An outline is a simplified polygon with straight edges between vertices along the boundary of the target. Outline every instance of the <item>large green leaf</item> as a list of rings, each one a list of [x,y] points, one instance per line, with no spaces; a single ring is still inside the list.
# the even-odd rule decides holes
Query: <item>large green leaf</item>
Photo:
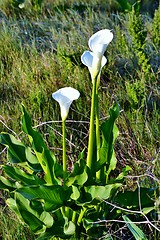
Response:
[[[100,161],[98,161],[97,166],[97,170],[98,170],[105,165],[106,165],[106,171],[107,179],[110,172],[115,169],[117,161],[116,158],[114,150],[114,143],[119,133],[117,126],[115,124],[115,120],[118,118],[120,109],[119,108],[118,104],[114,104],[110,110],[110,118],[105,122],[101,125],[102,135],[102,145],[100,151]]]
[[[71,240],[72,238],[73,240],[72,235],[76,234],[75,233],[75,225],[74,223],[70,221],[67,223],[66,224],[65,217],[64,219],[58,220],[55,222],[54,223],[52,227],[46,230],[46,232],[40,235],[37,239],[38,240],[49,240],[54,238],[52,237],[55,237],[63,239],[69,239],[71,236]]]
[[[123,185],[120,183],[116,183],[114,184],[109,184],[105,186],[90,186],[84,187],[84,188],[86,192],[86,193],[90,194],[92,200],[95,199],[107,199],[111,197],[113,192],[115,192],[116,189]]]
[[[83,221],[83,226],[85,229],[88,236],[92,236],[93,239],[106,239],[107,234],[108,235],[106,232],[107,230],[105,224],[102,224],[101,220],[103,221],[105,218],[105,210],[103,207],[103,211],[100,206],[101,205],[97,206],[96,206],[88,208],[86,212],[85,211],[85,216],[83,218],[82,223]]]
[[[39,162],[45,173],[45,180],[50,184],[60,184],[60,182],[56,176],[56,172],[55,170],[60,168],[59,164],[58,164],[54,155],[48,148],[44,141],[44,140],[41,134],[32,128],[31,119],[27,112],[26,111],[24,106],[21,107],[23,107],[23,111],[22,124],[23,130],[28,136],[31,144],[33,148]]]
[[[33,186],[21,188],[17,190],[20,193],[26,198],[30,200],[35,199],[39,199],[44,201],[44,206],[47,211],[58,209],[59,207],[63,206],[65,201],[69,200],[70,196],[72,192],[72,187],[64,189],[62,186],[58,185],[46,186],[48,185],[42,185],[40,186]]]
[[[66,217],[64,216],[66,215],[62,214],[60,210],[58,210],[54,212],[54,218],[56,219],[51,228],[48,228],[45,233],[41,234],[37,239],[38,240],[46,240],[53,239],[53,237],[58,237],[62,239],[68,239],[73,235],[75,234],[75,229],[76,231],[75,224]]]
[[[42,179],[38,177],[34,174],[29,174],[20,169],[18,169],[18,168],[7,165],[6,165],[4,166],[3,167],[3,168],[6,174],[11,178],[16,181],[19,181],[27,185],[40,185],[45,183],[46,182]]]
[[[9,180],[2,176],[0,176],[0,189],[3,189],[9,191],[14,191],[17,187],[14,181],[13,180]]]
[[[76,200],[76,204],[79,206],[85,206],[85,207],[89,206],[93,205],[91,206],[97,205],[97,203],[101,203],[102,201],[107,199],[113,196],[113,195],[118,188],[122,186],[122,184],[120,183],[117,183],[113,184],[109,184],[105,186],[99,186],[95,185],[87,186],[83,188],[82,188],[78,191],[81,193],[80,197]]]
[[[22,217],[24,222],[29,225],[30,228],[34,233],[38,234],[42,233],[46,231],[46,227],[43,223],[39,218],[39,216],[36,216],[31,212],[22,209],[20,205],[19,209],[20,207],[20,213]]]
[[[70,186],[74,184],[74,185],[78,185],[82,186],[87,180],[88,179],[88,175],[86,171],[86,161],[85,161],[81,159],[82,160],[80,160],[74,164],[74,168],[72,172],[67,180],[66,184],[68,185],[66,186]]]
[[[11,198],[8,198],[6,201],[6,202],[9,207],[10,208],[14,211],[21,221],[23,221],[23,219],[21,215],[17,204],[15,199]]]
[[[72,193],[70,197],[72,198],[70,199],[77,200],[80,196],[80,192],[76,186],[72,185]]]
[[[53,227],[51,228],[46,231],[44,231],[46,232],[42,234],[35,239],[37,240],[48,240],[52,239],[53,240],[54,231],[55,227]]]
[[[10,162],[14,164],[18,163],[18,164],[27,162],[32,169],[35,170],[41,170],[40,164],[39,163],[35,155],[32,154],[31,148],[27,147],[21,142],[14,137],[13,135],[6,133],[1,133],[0,136],[0,143],[6,146],[7,146],[8,150],[8,158]]]
[[[84,218],[83,221],[83,225],[85,229],[87,234],[85,235],[92,236],[92,239],[100,239],[107,240],[105,239],[112,240],[110,239],[114,240],[111,238],[107,238],[108,234],[103,230],[106,230],[106,227],[103,225],[102,224],[100,220],[98,219],[96,219],[95,222],[91,219]],[[95,211],[95,216],[97,216],[97,214]],[[99,223],[97,223],[97,220],[98,220]]]
[[[147,240],[147,238],[143,232],[140,228],[136,226],[136,224],[131,221],[128,217],[124,215],[125,216],[122,216],[127,225],[127,226],[133,235],[136,240]]]
[[[159,195],[158,190],[159,189],[146,188],[142,188],[138,189],[138,188],[134,191],[130,191],[120,192],[115,196],[114,201],[117,205],[118,204],[123,207],[130,208],[139,209],[139,200],[141,203],[141,207],[143,208],[150,207],[154,206],[155,200],[155,194],[156,192],[157,196]]]
[[[72,221],[68,221],[68,218],[65,218],[64,230],[64,234],[67,235],[72,235],[75,233],[76,227],[75,229],[75,225]]]
[[[15,199],[9,198],[7,201],[8,206],[12,209],[14,210],[21,220],[28,224],[32,231],[37,234],[45,232],[46,228],[50,228],[53,224],[53,220],[52,216],[48,213],[44,211],[40,213],[38,213],[35,209],[31,208],[30,203],[30,201],[25,198],[20,194],[19,193],[15,193]]]

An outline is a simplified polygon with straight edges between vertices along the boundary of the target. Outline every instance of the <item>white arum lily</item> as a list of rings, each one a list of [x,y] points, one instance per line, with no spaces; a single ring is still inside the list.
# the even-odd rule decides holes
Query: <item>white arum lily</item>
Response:
[[[108,45],[112,40],[113,38],[113,34],[110,30],[106,29],[102,29],[104,30],[101,30],[92,35],[89,40],[88,45],[89,43],[89,49],[90,47],[91,51],[102,56],[103,56],[104,53]]]
[[[97,73],[97,69],[98,68],[94,67],[93,68],[94,62],[99,62],[99,59],[96,54],[90,51],[86,51],[82,54],[81,59],[82,63],[86,66],[87,66],[91,75],[92,80],[92,82]],[[106,64],[107,60],[105,56],[102,56],[101,61],[99,73],[101,72],[101,70],[105,64]]]
[[[93,163],[93,158],[94,136],[94,116],[96,119],[96,137],[97,155],[97,159],[99,162],[100,152],[100,148],[101,144],[100,140],[99,123],[99,117],[98,96],[98,89],[100,81],[100,77],[101,71],[104,65],[106,64],[107,60],[104,55],[104,53],[108,45],[112,40],[113,38],[113,34],[110,30],[106,29],[104,29],[97,32],[90,37],[88,44],[91,51],[86,51],[82,54],[81,59],[82,63],[87,66],[91,75],[93,87],[92,88],[92,100],[91,104],[90,123],[90,129],[88,145],[87,166],[91,169],[92,169]],[[101,172],[99,171],[96,175],[97,179],[101,178],[100,177]]]
[[[110,30],[106,29],[104,29],[97,32],[91,36],[88,43],[89,47],[92,52],[88,51],[85,51],[81,57],[81,60],[83,64],[87,66],[91,74],[92,80],[98,75],[105,64],[106,64],[107,60],[103,55],[108,45],[112,40],[113,38],[113,34]]]
[[[79,91],[71,87],[65,87],[63,88],[62,88],[52,94],[53,99],[54,99],[59,103],[61,111],[61,115],[62,121],[65,121],[68,115],[69,110],[70,106],[71,105],[73,101],[78,99],[80,95]]]
[[[66,146],[66,130],[65,121],[68,115],[69,110],[70,106],[74,100],[78,99],[80,95],[79,91],[71,87],[65,87],[63,88],[62,88],[52,94],[53,99],[54,99],[59,103],[61,111],[62,125],[62,130],[63,148],[63,170],[64,178],[67,171],[67,167]]]

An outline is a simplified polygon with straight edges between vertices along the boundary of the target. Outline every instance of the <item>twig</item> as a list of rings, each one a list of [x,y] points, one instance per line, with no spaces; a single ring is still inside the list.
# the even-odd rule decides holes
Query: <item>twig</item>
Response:
[[[110,205],[114,207],[115,208],[119,209],[123,211],[131,213],[140,214],[146,219],[145,223],[148,223],[150,225],[159,232],[160,232],[160,229],[158,228],[150,221],[149,220],[145,214],[141,211],[130,210],[120,207],[105,200],[103,200],[105,203]]]
[[[17,134],[10,128],[1,120],[0,121],[9,131],[10,131],[20,140]]]

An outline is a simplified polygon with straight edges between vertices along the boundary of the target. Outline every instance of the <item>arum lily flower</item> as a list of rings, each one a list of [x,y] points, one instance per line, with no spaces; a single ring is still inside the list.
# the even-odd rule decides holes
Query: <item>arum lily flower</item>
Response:
[[[64,178],[67,171],[67,166],[66,161],[67,163],[66,150],[66,130],[65,121],[68,115],[69,110],[70,106],[74,100],[78,99],[80,95],[79,91],[71,87],[65,87],[63,88],[62,88],[52,94],[53,99],[54,99],[59,103],[61,111],[62,125],[62,130],[63,148],[63,170]]]
[[[93,66],[93,61],[96,62],[100,61],[99,60],[99,59],[95,53],[90,51],[86,51],[82,54],[81,59],[82,63],[87,66],[91,75],[91,77],[93,82],[94,76],[95,76],[97,71],[96,70]],[[106,64],[107,60],[105,56],[102,56],[100,67],[100,73],[101,71],[101,70],[105,64]]]
[[[89,48],[90,48],[92,52],[97,53],[95,54],[99,55],[103,56],[106,49],[108,45],[112,40],[113,38],[113,34],[110,30],[106,29],[102,29],[104,30],[101,30],[92,35],[89,40],[88,45],[89,43]]]
[[[100,72],[102,68],[106,63],[107,61],[105,57],[103,56],[106,49],[108,45],[112,40],[113,38],[113,34],[110,30],[106,29],[104,29],[97,32],[90,37],[88,44],[91,51],[85,51],[81,57],[81,60],[83,64],[87,66],[91,74],[92,80],[99,75]]]
[[[53,99],[55,100],[59,103],[61,111],[61,115],[62,121],[65,121],[68,115],[69,110],[70,106],[71,105],[73,101],[78,99],[80,95],[79,91],[71,87],[65,87],[63,88],[62,88],[52,94]]]
[[[96,133],[97,155],[97,160],[99,160],[100,144],[99,122],[99,118],[98,97],[98,88],[100,81],[100,74],[103,67],[106,64],[107,60],[104,55],[104,53],[108,45],[112,40],[113,38],[113,34],[110,30],[106,29],[104,29],[99,31],[91,36],[88,42],[89,47],[91,51],[86,51],[82,54],[81,59],[82,63],[87,66],[91,75],[93,87],[92,90],[92,100],[91,104],[90,123],[90,129],[88,145],[87,166],[91,169],[92,169],[93,163],[93,156],[94,136],[94,117],[96,117]],[[99,179],[99,172],[97,178]]]

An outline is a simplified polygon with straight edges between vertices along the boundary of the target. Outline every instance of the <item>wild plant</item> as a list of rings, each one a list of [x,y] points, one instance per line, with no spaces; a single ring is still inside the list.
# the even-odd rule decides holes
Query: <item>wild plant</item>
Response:
[[[41,10],[42,6],[42,4],[43,0],[32,0],[30,1],[33,8],[33,9],[37,11]],[[13,6],[20,8],[20,9],[25,8],[25,5],[27,1],[25,0],[13,0],[10,2],[14,5]]]
[[[138,58],[138,63],[141,68],[143,73],[147,75],[150,71],[150,66],[148,57],[145,51],[146,41],[147,32],[145,28],[143,20],[142,15],[138,13],[137,14],[133,7],[132,10],[129,14],[129,20],[128,25],[130,34],[132,38],[132,45]]]
[[[160,33],[160,5],[159,8],[156,10],[155,11],[153,22],[153,36],[152,34],[153,41],[156,47],[159,48],[160,44],[159,31]]]
[[[140,10],[141,1],[131,0],[133,1],[125,0],[117,0],[117,1],[121,7],[122,10],[126,12],[129,11],[133,10],[132,9],[133,7],[136,12],[137,12],[141,11]]]

